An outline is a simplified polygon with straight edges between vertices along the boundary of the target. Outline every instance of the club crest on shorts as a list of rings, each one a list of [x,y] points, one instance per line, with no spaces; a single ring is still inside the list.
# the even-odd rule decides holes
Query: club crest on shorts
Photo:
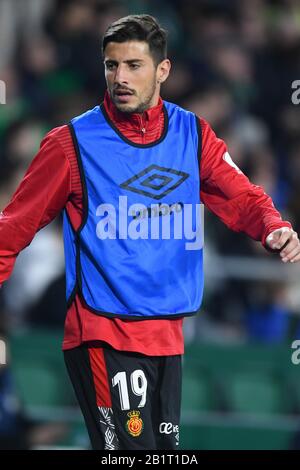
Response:
[[[126,428],[129,434],[134,437],[138,437],[142,433],[144,425],[143,420],[139,417],[141,412],[137,411],[132,411],[127,414],[127,415],[130,419],[126,422]]]

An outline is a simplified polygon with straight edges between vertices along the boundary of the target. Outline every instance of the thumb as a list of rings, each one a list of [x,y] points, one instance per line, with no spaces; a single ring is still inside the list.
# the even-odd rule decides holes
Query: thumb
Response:
[[[283,245],[286,240],[283,240],[282,238],[283,233],[288,232],[290,232],[290,229],[286,227],[282,227],[284,228],[277,229],[269,234],[267,238],[266,239],[267,244],[272,248],[275,249],[279,249],[283,247],[282,245]],[[286,235],[283,236],[286,237]]]
[[[281,233],[282,232],[278,233],[278,231],[275,231],[268,235],[268,238],[267,236],[266,240],[270,245],[273,244],[271,245],[277,244],[275,243],[279,240]]]

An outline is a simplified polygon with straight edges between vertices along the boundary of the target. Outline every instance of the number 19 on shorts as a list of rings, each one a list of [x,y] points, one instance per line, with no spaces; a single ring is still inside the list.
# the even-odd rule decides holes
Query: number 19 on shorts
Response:
[[[125,371],[119,372],[113,377],[112,382],[112,387],[118,386],[121,408],[123,410],[131,410],[128,388],[128,381],[134,395],[141,397],[141,399],[138,405],[138,408],[141,408],[145,406],[147,397],[147,380],[145,375],[143,371],[138,369],[130,374],[129,380],[127,380],[127,374]]]

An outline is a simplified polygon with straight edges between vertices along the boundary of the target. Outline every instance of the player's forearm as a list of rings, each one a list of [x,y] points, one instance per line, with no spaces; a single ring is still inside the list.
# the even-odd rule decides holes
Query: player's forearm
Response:
[[[37,231],[51,222],[60,212],[66,203],[70,192],[70,169],[68,160],[65,157],[61,148],[54,139],[45,138],[42,144],[40,150],[32,162],[28,170],[10,202],[2,212],[0,218],[0,284],[9,278],[13,269],[15,261],[18,255],[24,248],[30,244]]]
[[[278,228],[286,226],[291,227],[289,222],[283,221],[279,213],[274,207],[271,198],[258,186],[249,184],[249,189],[233,197],[227,197],[218,187],[203,188],[201,192],[201,199],[205,206],[221,219],[224,224],[233,231],[243,232],[253,239],[259,241],[265,244],[265,240],[269,233]]]
[[[268,235],[274,230],[283,227],[291,227],[290,223],[282,220],[280,213],[276,210],[270,197],[264,192],[263,188],[252,183],[248,178],[236,165],[229,155],[226,145],[221,139],[217,138],[215,134],[207,123],[202,119],[200,119],[203,135],[203,147],[200,171],[201,185],[201,201],[231,229],[235,231],[242,231],[255,240],[260,241],[265,245],[265,241]]]
[[[274,206],[272,200],[269,195],[268,196],[260,186],[252,185],[247,194],[243,196],[239,205],[239,216],[233,230],[242,231],[255,240],[260,241],[265,245],[265,241],[269,233],[276,229],[283,227],[287,227],[291,228],[291,224],[287,221],[283,221],[281,216]]]

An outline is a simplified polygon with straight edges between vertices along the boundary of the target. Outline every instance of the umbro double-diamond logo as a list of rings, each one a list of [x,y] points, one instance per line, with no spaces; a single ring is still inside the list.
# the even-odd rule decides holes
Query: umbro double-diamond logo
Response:
[[[156,200],[159,200],[169,194],[177,188],[190,176],[188,173],[152,164],[120,185],[121,188],[143,195]]]

